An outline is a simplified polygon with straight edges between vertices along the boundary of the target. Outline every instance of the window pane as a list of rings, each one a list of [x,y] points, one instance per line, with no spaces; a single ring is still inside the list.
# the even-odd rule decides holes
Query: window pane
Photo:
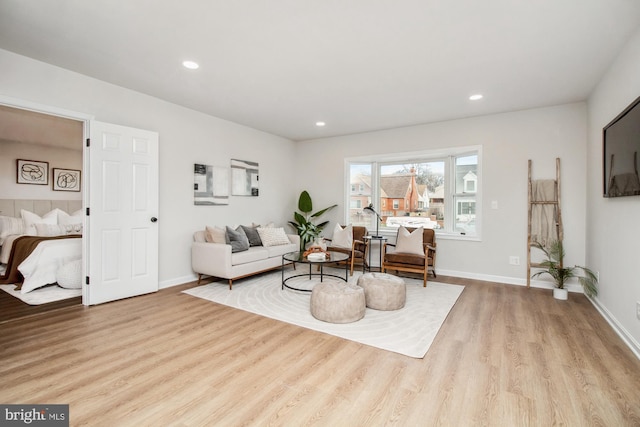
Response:
[[[378,204],[382,221],[381,227],[394,229],[402,225],[410,227],[440,228],[444,226],[444,161],[430,161],[426,162],[386,164],[380,166],[380,200]]]
[[[469,192],[476,193],[477,175],[477,155],[472,155],[470,156],[457,157],[455,162],[456,170],[456,174],[455,193],[464,193]]]
[[[372,168],[371,164],[350,164],[350,179],[349,212],[349,222],[354,225],[359,226],[364,226],[371,230],[375,225],[372,219],[372,215],[369,215],[363,212],[363,208],[367,206],[371,203],[372,188],[371,183],[371,172]]]
[[[475,196],[477,189],[477,155],[456,157],[455,168],[455,173],[456,179],[454,201],[455,199],[455,231],[467,235],[476,235],[476,229],[475,225],[476,215],[476,200]]]

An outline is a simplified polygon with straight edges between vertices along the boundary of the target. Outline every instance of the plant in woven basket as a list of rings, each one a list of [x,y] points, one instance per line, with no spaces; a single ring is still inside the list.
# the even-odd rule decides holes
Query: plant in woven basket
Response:
[[[532,247],[536,247],[544,253],[546,259],[538,265],[542,270],[537,272],[530,277],[534,278],[546,274],[550,275],[554,280],[556,288],[560,289],[564,289],[566,282],[572,278],[577,278],[579,282],[582,286],[585,294],[590,297],[597,295],[597,286],[598,280],[596,275],[589,268],[580,266],[567,267],[563,266],[563,260],[565,253],[563,248],[562,241],[557,240],[550,243],[548,249],[538,242],[532,242]]]
[[[329,222],[328,220],[318,224],[313,223],[313,219],[320,216],[329,210],[337,206],[337,204],[328,207],[312,214],[313,208],[312,200],[308,192],[305,190],[299,195],[298,208],[300,212],[294,212],[294,221],[289,221],[289,223],[297,232],[300,237],[300,250],[304,251],[306,247],[307,243],[314,241],[321,233],[324,228]]]

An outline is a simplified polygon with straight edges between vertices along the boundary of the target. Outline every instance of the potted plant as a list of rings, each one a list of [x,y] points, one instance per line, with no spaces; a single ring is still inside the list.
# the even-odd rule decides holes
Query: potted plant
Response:
[[[580,266],[564,267],[563,260],[565,254],[561,240],[552,241],[548,249],[538,242],[533,242],[532,246],[541,250],[544,254],[546,259],[540,263],[538,268],[544,269],[537,272],[530,277],[534,278],[546,274],[550,275],[555,280],[554,297],[558,299],[567,299],[567,290],[564,285],[570,278],[577,278],[579,282],[582,286],[585,294],[589,297],[597,295],[597,288],[598,278],[590,269]]]
[[[315,225],[312,220],[320,216],[329,210],[337,206],[336,204],[330,206],[315,213],[311,214],[313,210],[312,200],[308,192],[305,190],[299,195],[298,208],[300,212],[294,212],[294,221],[289,221],[289,223],[297,232],[300,237],[300,250],[304,251],[308,243],[313,241],[319,236],[323,229],[330,221],[326,221]]]

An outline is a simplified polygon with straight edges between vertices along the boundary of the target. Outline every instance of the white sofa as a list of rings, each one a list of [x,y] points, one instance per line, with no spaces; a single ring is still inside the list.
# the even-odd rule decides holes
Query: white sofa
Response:
[[[205,240],[205,230],[194,232],[194,241],[192,245],[192,268],[198,275],[198,285],[204,275],[228,279],[230,290],[234,280],[242,278],[277,268],[282,266],[282,255],[291,252],[299,251],[300,243],[300,236],[292,234],[287,234],[290,243],[276,246],[252,246],[246,251],[232,253],[231,244],[210,243]]]

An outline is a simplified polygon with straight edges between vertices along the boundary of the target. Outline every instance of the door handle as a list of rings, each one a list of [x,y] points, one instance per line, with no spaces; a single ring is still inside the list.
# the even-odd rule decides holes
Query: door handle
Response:
[[[154,223],[158,221],[159,220],[155,217],[153,217],[149,220],[153,223]]]

